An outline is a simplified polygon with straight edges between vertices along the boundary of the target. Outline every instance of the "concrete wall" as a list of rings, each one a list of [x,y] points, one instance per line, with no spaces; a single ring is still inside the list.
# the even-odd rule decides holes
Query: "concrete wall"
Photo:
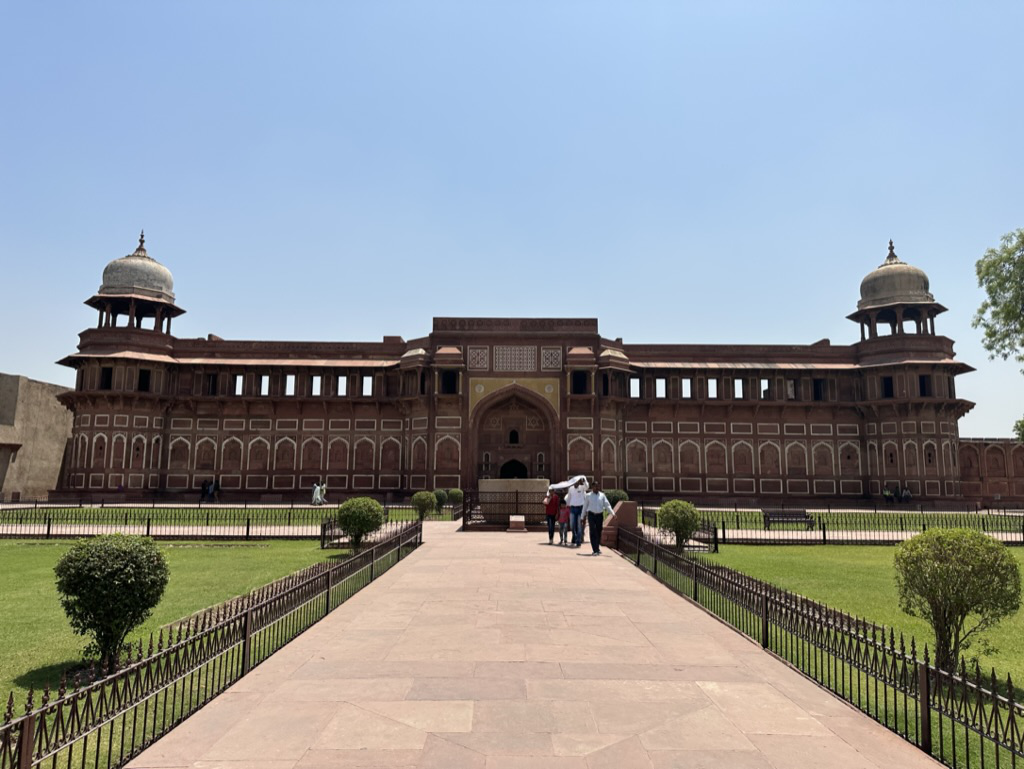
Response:
[[[9,500],[15,496],[25,499],[45,498],[49,491],[57,487],[66,445],[71,436],[72,415],[56,398],[68,388],[11,375],[0,373],[0,499]]]

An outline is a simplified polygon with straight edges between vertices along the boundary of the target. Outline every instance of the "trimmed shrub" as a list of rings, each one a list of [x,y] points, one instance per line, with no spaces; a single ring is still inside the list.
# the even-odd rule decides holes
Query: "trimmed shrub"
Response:
[[[384,509],[380,503],[370,497],[354,497],[342,503],[338,509],[337,518],[338,525],[349,538],[354,550],[359,549],[365,536],[379,529],[384,524]]]
[[[609,502],[613,509],[618,502],[623,501],[629,501],[629,496],[626,491],[619,489],[610,489],[605,491],[605,494],[609,501]]]
[[[974,635],[982,632],[1019,609],[1021,594],[1021,579],[1017,562],[1004,544],[978,531],[963,529],[930,529],[897,546],[895,557],[896,582],[901,609],[910,615],[924,619],[931,625],[935,635],[934,665],[949,672],[956,672],[961,653],[969,647]]]
[[[691,502],[680,500],[671,500],[662,504],[658,511],[658,527],[663,531],[669,532],[675,535],[677,550],[682,551],[687,541],[691,539],[700,524],[700,516],[698,510]]]
[[[447,496],[448,503],[457,506],[461,506],[464,499],[464,494],[462,490],[457,488],[448,489]]]
[[[434,489],[433,494],[436,500],[436,509],[440,511],[448,501],[448,495],[446,491],[442,489]]]
[[[68,550],[55,565],[56,585],[61,604],[76,635],[91,636],[92,640],[86,650],[86,656],[98,656],[104,670],[113,671],[116,667],[126,636],[148,618],[161,599],[169,577],[169,570],[165,557],[151,538],[118,534],[112,534],[79,541]]]
[[[413,494],[411,502],[416,511],[420,521],[435,511],[436,507],[435,495],[427,491],[420,491]]]

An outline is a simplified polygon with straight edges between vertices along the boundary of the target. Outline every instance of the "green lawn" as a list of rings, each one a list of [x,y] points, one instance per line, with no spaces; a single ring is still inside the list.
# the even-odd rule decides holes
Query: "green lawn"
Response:
[[[724,565],[836,608],[894,629],[916,638],[918,642],[932,646],[932,635],[929,624],[908,616],[899,610],[894,577],[893,559],[895,548],[884,546],[749,546],[727,545],[713,558]],[[1008,672],[1016,682],[1024,681],[1024,610],[1005,620],[984,636],[992,648],[986,652],[982,644],[975,643],[968,653],[977,655],[983,672],[989,673],[993,667],[1003,681]],[[1024,550],[1011,547],[1010,551],[1024,566]]]
[[[61,609],[54,582],[53,566],[73,542],[9,540],[0,542],[0,594],[3,598],[3,619],[0,623],[0,695],[6,703],[7,690],[14,690],[16,702],[20,708],[26,690],[58,682],[61,671],[77,663],[88,639],[73,634]],[[347,551],[321,551],[316,540],[246,543],[160,543],[160,549],[166,554],[170,568],[170,580],[161,603],[140,631],[129,636],[133,640],[168,623],[277,579],[321,560],[347,557]]]

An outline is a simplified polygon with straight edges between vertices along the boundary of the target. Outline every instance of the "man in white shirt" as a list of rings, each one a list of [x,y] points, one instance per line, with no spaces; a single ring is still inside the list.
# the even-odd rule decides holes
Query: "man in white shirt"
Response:
[[[599,483],[595,482],[585,496],[584,507],[590,529],[590,537],[593,555],[601,555],[600,546],[605,511],[612,513],[612,508],[605,494],[601,492]]]
[[[572,546],[576,547],[580,547],[583,541],[582,520],[583,505],[585,501],[587,488],[585,479],[580,478],[573,486],[569,488],[567,495],[567,503],[570,509],[570,527],[573,533],[573,539]]]

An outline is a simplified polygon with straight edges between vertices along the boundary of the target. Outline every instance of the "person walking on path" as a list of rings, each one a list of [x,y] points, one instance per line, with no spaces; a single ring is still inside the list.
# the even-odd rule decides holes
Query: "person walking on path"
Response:
[[[570,524],[573,534],[573,539],[572,546],[576,547],[580,547],[583,541],[582,520],[583,507],[586,496],[587,487],[584,479],[580,479],[568,490],[567,499],[570,510]]]
[[[548,493],[544,500],[545,513],[549,540],[549,546],[553,544],[555,528],[555,524],[560,504],[560,498],[557,492],[549,489]]]
[[[590,529],[590,538],[593,555],[601,555],[600,547],[604,516],[605,511],[612,512],[612,508],[605,494],[601,492],[599,483],[595,482],[585,497],[584,507]]]
[[[560,535],[560,540],[559,544],[563,546],[567,544],[567,536],[570,519],[570,511],[568,505],[563,501],[560,506],[558,514],[558,519]]]

